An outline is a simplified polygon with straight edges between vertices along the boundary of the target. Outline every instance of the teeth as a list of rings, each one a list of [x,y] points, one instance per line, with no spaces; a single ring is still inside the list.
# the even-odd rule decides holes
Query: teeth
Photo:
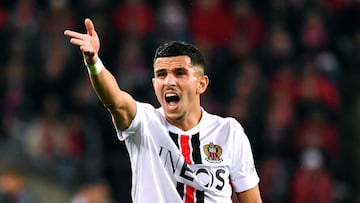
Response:
[[[177,96],[175,93],[168,93],[164,96],[168,97]]]

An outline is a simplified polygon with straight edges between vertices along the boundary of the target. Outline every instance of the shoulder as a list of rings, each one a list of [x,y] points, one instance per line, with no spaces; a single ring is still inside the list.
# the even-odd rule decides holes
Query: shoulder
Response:
[[[136,116],[147,117],[154,116],[154,114],[159,115],[161,115],[160,110],[156,108],[152,105],[148,103],[138,102],[136,102],[137,107],[137,111]]]
[[[136,119],[142,123],[146,124],[150,124],[155,122],[157,123],[160,121],[162,124],[165,120],[165,118],[164,113],[161,107],[159,108],[157,108],[152,105],[148,103],[136,102],[137,108],[137,112],[135,118]]]
[[[155,110],[155,107],[152,105],[151,104],[137,101],[136,103],[137,107],[146,111],[151,111]]]
[[[122,131],[117,129],[118,133],[118,137],[122,140],[123,140],[130,135],[137,134],[137,135],[142,134],[147,134],[148,131],[149,133],[149,129],[156,130],[154,129],[159,129],[163,127],[165,122],[164,123],[165,119],[162,115],[159,109],[155,108],[152,104],[140,102],[136,101],[137,111],[134,118],[127,129],[123,130]]]
[[[202,130],[202,132],[207,132],[209,136],[214,136],[219,138],[220,139],[229,141],[229,145],[230,143],[234,143],[244,142],[241,140],[246,140],[247,136],[242,125],[234,118],[232,117],[224,117],[219,115],[208,113],[204,111],[203,118],[201,122],[200,127]]]
[[[221,126],[227,127],[230,129],[234,129],[243,131],[243,127],[242,126],[236,119],[232,117],[222,116],[215,114],[210,113],[203,110],[204,119],[203,119],[205,124],[209,125],[213,125],[215,124]]]

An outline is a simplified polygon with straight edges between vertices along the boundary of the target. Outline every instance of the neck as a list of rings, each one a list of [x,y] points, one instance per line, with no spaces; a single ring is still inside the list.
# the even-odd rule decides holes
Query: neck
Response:
[[[202,111],[200,105],[199,108],[193,111],[189,111],[183,118],[177,120],[173,119],[166,118],[169,123],[174,126],[184,131],[187,131],[191,129],[197,125],[200,121],[202,117]]]

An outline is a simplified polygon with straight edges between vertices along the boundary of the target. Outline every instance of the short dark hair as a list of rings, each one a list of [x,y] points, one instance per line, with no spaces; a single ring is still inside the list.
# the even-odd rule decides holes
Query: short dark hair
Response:
[[[167,42],[159,46],[156,50],[154,60],[154,62],[157,58],[162,57],[185,56],[186,56],[190,57],[192,65],[199,66],[205,69],[205,60],[203,55],[199,49],[195,46],[189,43],[188,43],[181,41],[170,41],[172,42]]]

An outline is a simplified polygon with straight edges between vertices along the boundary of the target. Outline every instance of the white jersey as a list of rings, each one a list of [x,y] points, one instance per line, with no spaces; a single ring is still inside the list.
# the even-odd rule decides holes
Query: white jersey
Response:
[[[132,171],[132,198],[135,203],[145,203],[149,202],[164,203],[231,203],[232,187],[235,192],[241,192],[256,186],[259,180],[255,167],[252,153],[249,141],[240,124],[234,118],[224,118],[210,114],[203,110],[201,121],[192,130],[184,131],[168,123],[165,119],[162,108],[157,109],[149,104],[137,102],[137,113],[130,126],[124,131],[118,131],[118,139],[124,140],[129,153]]]

